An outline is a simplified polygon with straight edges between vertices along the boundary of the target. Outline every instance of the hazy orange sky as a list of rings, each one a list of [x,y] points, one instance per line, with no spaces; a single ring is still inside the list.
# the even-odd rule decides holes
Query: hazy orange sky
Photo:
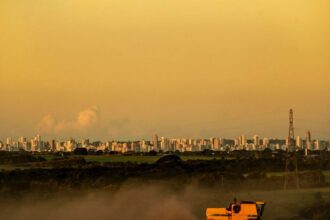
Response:
[[[284,138],[287,134],[289,108],[294,108],[296,133],[304,137],[308,128],[314,137],[329,139],[330,135],[330,1],[322,0],[177,0],[0,0],[0,98],[1,102],[0,119],[0,138],[34,135],[38,132],[46,138],[88,137],[92,139],[129,139],[150,138],[153,133],[169,137],[234,137],[242,134]]]

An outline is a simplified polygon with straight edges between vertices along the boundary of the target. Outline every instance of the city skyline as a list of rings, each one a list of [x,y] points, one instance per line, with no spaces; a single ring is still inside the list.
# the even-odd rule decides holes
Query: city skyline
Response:
[[[311,151],[325,150],[330,151],[330,140],[324,140],[312,139],[310,131],[307,131],[305,139],[304,139],[299,136],[293,138],[294,142],[290,142],[289,137],[284,140],[265,137],[261,137],[258,135],[254,135],[252,139],[243,135],[241,135],[234,139],[223,138],[215,137],[194,139],[190,138],[177,138],[159,137],[156,133],[149,139],[124,141],[118,140],[112,140],[102,141],[98,140],[94,141],[88,138],[78,140],[71,138],[63,141],[58,139],[44,140],[41,135],[38,134],[31,139],[23,136],[20,137],[16,140],[9,136],[5,141],[0,141],[0,151],[22,151],[20,150],[35,152],[72,152],[81,148],[84,148],[88,150],[105,152],[113,152],[115,151],[119,153],[136,152],[147,153],[151,151],[162,152],[172,152],[176,151],[183,152],[200,152],[205,150],[220,151],[233,151],[237,150],[262,151],[266,149],[275,150],[305,150],[306,156],[309,149]]]
[[[219,135],[232,138],[239,134],[285,138],[287,134],[287,109],[295,108],[295,132],[303,136],[308,129],[318,139],[328,139],[330,132],[330,88],[328,84],[330,80],[330,3],[326,0],[311,1],[305,0],[295,0],[288,2],[251,0],[238,3],[228,0],[220,1],[212,0],[205,2],[184,0],[180,1],[171,0],[166,2],[149,0],[142,1],[79,1],[44,1],[2,0],[0,4],[0,27],[5,32],[0,35],[0,99],[1,103],[0,118],[0,138],[23,135],[32,136],[38,133],[45,137],[59,137],[65,139],[72,137],[92,137],[96,139],[136,139],[149,138],[150,134],[157,133],[166,136],[210,137]]]
[[[87,137],[79,138],[72,136],[68,138],[63,138],[55,137],[51,138],[45,137],[37,133],[36,135],[30,136],[19,135],[15,136],[9,136],[3,139],[0,139],[0,142],[6,143],[8,139],[14,142],[23,142],[22,140],[26,141],[34,139],[38,139],[40,141],[42,136],[44,141],[50,141],[54,140],[62,142],[69,140],[82,140],[80,141],[88,140],[94,142],[107,142],[111,141],[126,142],[147,141],[158,147],[158,143],[164,139],[169,139],[173,140],[177,139],[188,140],[209,140],[213,139],[217,140],[219,139],[224,140],[237,141],[237,145],[243,145],[249,141],[255,144],[266,140],[273,140],[284,141],[288,142],[288,137],[282,138],[275,137],[269,136],[260,136],[259,134],[255,134],[251,136],[247,136],[243,134],[237,135],[234,137],[217,136],[205,137],[195,137],[173,136],[165,136],[161,135],[159,136],[155,133],[148,138],[132,139],[119,139],[113,138],[99,139],[91,137]],[[322,139],[312,136],[310,131],[308,130],[304,136],[299,135],[299,134],[294,137],[294,141],[295,145],[299,147],[302,143],[315,141],[315,140],[326,141],[330,141],[330,138]],[[288,145],[288,143],[285,144]]]

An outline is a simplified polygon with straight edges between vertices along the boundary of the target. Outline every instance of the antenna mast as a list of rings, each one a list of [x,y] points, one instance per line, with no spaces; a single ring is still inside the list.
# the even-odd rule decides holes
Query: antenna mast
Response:
[[[299,180],[298,165],[296,153],[296,147],[293,122],[294,120],[293,114],[293,110],[291,109],[290,109],[289,114],[289,133],[287,141],[286,152],[285,174],[284,186],[284,190],[286,190],[288,186],[290,177],[291,176],[295,179],[296,188],[299,189],[300,187]],[[294,174],[290,175],[290,165],[294,165]],[[291,154],[290,150],[293,150],[292,154]]]

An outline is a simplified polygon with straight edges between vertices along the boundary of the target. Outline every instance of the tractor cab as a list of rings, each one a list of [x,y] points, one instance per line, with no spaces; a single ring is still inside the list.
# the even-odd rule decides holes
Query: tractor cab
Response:
[[[261,220],[261,216],[262,217],[265,204],[264,202],[243,201],[237,202],[235,199],[234,202],[229,204],[229,207],[225,208],[208,208],[206,211],[206,220]]]

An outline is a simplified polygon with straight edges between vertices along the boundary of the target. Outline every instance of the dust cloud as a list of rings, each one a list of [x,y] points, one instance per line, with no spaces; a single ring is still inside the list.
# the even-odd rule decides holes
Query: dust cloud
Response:
[[[216,188],[202,188],[193,184],[189,185],[182,189],[175,189],[166,183],[158,184],[143,183],[134,183],[126,184],[116,191],[106,190],[71,192],[67,193],[59,192],[42,195],[31,194],[22,198],[6,200],[0,197],[0,219],[9,220],[33,220],[37,219],[50,220],[57,220],[61,219],[70,220],[88,220],[92,219],[99,220],[156,220],[200,220],[205,219],[205,209],[208,207],[226,207],[230,201],[234,198],[245,200],[265,201],[267,203],[264,218],[269,220],[286,219],[298,213],[300,209],[308,205],[315,203],[314,196],[317,191],[311,190],[273,191],[247,192],[226,192]]]
[[[163,188],[154,186],[141,186],[141,184],[134,187],[124,187],[117,192],[113,193],[105,192],[98,192],[80,193],[84,195],[72,196],[63,195],[45,199],[27,198],[18,201],[10,202],[10,204],[1,204],[0,219],[17,220],[32,220],[36,219],[55,220],[61,219],[72,220],[91,220],[89,219],[106,220],[117,219],[124,220],[130,220],[134,219],[141,220],[198,220],[191,212],[192,209],[174,192],[167,191]]]

